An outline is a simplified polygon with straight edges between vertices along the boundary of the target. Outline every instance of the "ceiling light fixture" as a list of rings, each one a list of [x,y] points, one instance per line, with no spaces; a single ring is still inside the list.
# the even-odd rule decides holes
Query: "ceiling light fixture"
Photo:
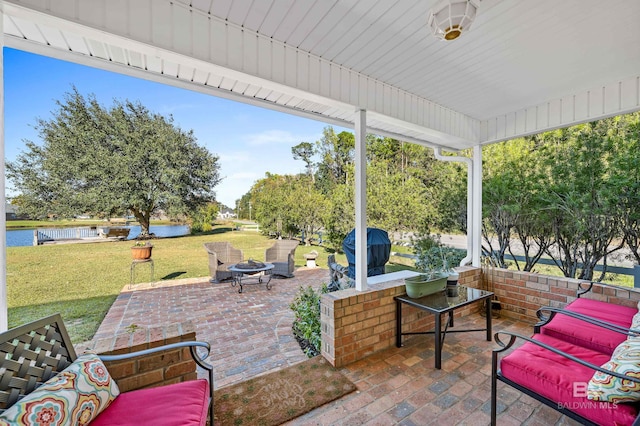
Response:
[[[468,31],[476,15],[477,7],[471,0],[444,0],[439,2],[431,9],[428,20],[428,24],[434,36],[439,39],[448,41],[456,39],[464,32]]]

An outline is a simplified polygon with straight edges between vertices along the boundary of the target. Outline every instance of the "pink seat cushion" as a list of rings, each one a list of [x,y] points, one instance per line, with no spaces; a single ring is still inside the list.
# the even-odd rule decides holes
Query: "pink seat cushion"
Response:
[[[178,426],[197,425],[202,426],[206,425],[209,403],[209,386],[207,380],[199,379],[153,388],[143,389],[122,393],[90,424],[94,426],[123,426],[127,425],[136,426],[148,425],[161,426]]]
[[[583,321],[560,314],[556,314],[552,320],[541,328],[541,333],[578,345],[611,355],[615,348],[628,337],[624,334],[610,331]],[[565,309],[614,324],[629,328],[633,317],[637,313],[637,309],[594,300],[580,298],[567,305]]]
[[[600,425],[628,425],[632,424],[638,412],[637,406],[630,404],[616,404],[591,401],[586,398],[586,386],[595,371],[554,353],[527,341],[522,347],[503,358],[500,363],[500,370],[504,377],[525,387],[551,400],[562,404],[566,408]],[[537,334],[534,339],[593,364],[600,366],[609,360],[609,355],[603,354],[588,348],[581,347],[547,335]],[[574,383],[583,384],[583,388],[577,388],[578,396],[574,396]]]

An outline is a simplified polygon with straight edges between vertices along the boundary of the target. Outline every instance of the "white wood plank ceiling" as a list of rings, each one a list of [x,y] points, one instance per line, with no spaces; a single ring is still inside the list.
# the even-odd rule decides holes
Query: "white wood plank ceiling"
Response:
[[[478,0],[478,15],[469,33],[450,43],[435,40],[425,25],[433,0],[3,0],[5,45],[137,76],[344,125],[353,123],[355,109],[367,109],[369,130],[407,140],[456,150],[640,109],[640,0]]]

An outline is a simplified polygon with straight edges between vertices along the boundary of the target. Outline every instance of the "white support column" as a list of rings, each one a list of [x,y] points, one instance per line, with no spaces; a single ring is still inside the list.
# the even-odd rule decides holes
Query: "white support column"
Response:
[[[473,149],[473,188],[474,192],[473,197],[473,225],[472,230],[473,251],[472,266],[479,267],[481,266],[480,256],[481,258],[482,228],[482,177],[483,173],[482,166],[482,145],[476,145]]]
[[[3,61],[4,35],[3,21],[4,17],[4,2],[0,2],[0,202],[2,206],[0,210],[0,331],[6,331],[8,327],[7,277],[6,232],[6,204],[5,183],[6,179],[5,174],[5,142],[4,138],[5,134],[4,117],[4,65]]]
[[[355,127],[355,219],[356,241],[355,278],[357,291],[365,291],[367,288],[367,241],[366,198],[366,110],[358,110],[354,121]]]
[[[464,162],[467,166],[467,256],[460,261],[460,266],[464,266],[473,261],[473,243],[472,239],[474,226],[473,217],[473,193],[474,195],[473,181],[474,177],[473,172],[473,161],[471,158],[459,156],[445,156],[442,152],[442,148],[436,148],[434,151],[434,155],[437,160],[448,162]]]

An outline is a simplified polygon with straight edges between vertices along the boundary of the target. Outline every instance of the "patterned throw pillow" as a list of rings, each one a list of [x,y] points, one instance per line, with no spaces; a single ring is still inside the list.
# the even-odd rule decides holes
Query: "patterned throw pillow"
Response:
[[[632,321],[630,328],[634,330],[640,330],[640,311],[633,316]],[[635,338],[639,338],[640,336],[639,336],[635,334],[632,334],[627,337],[630,339]]]
[[[622,379],[600,372],[596,372],[588,384],[587,393],[588,399],[596,401],[603,401],[615,403],[640,401],[640,383]],[[630,376],[640,378],[640,339],[628,339],[620,344],[614,351],[610,360],[601,367],[605,369]]]
[[[9,425],[59,426],[66,425],[86,425],[111,403],[120,393],[116,383],[111,378],[106,368],[97,355],[93,354],[87,354],[80,357],[68,367],[12,406],[0,415],[0,426]]]

